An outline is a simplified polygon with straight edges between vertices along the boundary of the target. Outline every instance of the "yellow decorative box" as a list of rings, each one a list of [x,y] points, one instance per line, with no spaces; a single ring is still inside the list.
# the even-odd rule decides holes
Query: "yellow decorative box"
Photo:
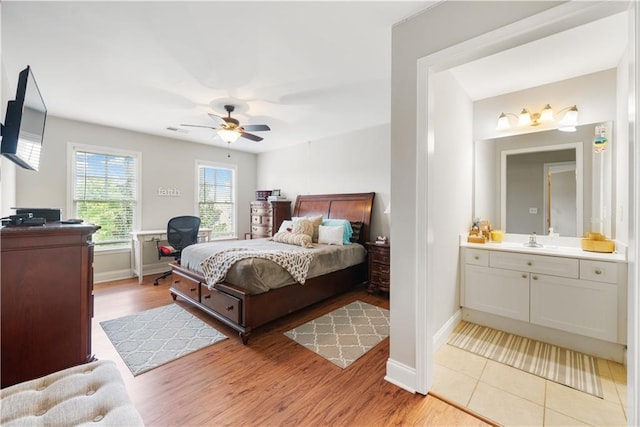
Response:
[[[592,252],[611,253],[615,251],[615,242],[611,240],[595,240],[583,238],[581,242],[581,246],[583,250]]]
[[[471,243],[486,243],[486,239],[484,236],[478,235],[469,235],[467,239],[468,242]]]

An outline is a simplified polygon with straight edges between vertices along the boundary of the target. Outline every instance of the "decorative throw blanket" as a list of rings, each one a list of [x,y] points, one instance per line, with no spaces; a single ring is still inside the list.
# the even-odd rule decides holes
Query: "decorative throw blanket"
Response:
[[[211,286],[224,280],[229,269],[233,264],[241,260],[249,258],[261,258],[270,260],[276,263],[288,271],[295,280],[301,284],[305,283],[310,264],[313,258],[313,252],[308,250],[300,251],[285,251],[281,250],[261,251],[244,248],[229,248],[215,253],[203,260],[200,264],[208,285]]]

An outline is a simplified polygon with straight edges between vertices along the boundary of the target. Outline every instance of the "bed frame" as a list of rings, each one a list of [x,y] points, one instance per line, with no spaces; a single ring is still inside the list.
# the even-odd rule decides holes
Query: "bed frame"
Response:
[[[176,264],[171,264],[174,279],[170,292],[174,300],[179,296],[187,300],[203,311],[237,331],[246,346],[251,333],[255,328],[282,317],[315,303],[350,290],[367,281],[367,261],[360,264],[324,275],[308,279],[304,285],[296,284],[253,295],[243,288],[223,282],[218,284],[211,290],[207,287],[205,278],[200,274]],[[295,202],[293,216],[312,216],[321,215],[325,218],[344,219],[363,222],[359,242],[363,243],[369,240],[371,213],[375,193],[364,193],[315,195],[299,195]]]

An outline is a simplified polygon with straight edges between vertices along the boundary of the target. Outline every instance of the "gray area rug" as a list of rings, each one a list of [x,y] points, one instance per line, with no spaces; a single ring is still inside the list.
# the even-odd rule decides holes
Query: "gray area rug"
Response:
[[[596,358],[579,352],[468,322],[464,322],[451,334],[448,344],[552,381],[556,382],[598,397],[603,399],[603,392]]]
[[[340,367],[344,369],[376,345],[389,336],[389,310],[359,301],[356,301],[286,332],[285,335],[300,344]]]
[[[135,376],[200,349],[223,340],[227,337],[176,304],[171,304],[131,315],[99,323],[128,367]]]

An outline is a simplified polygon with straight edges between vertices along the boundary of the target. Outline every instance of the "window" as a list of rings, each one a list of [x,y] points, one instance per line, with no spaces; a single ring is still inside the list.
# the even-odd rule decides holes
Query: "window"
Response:
[[[201,162],[197,162],[197,179],[198,185],[197,189],[198,199],[197,211],[201,219],[201,228],[211,228],[211,239],[236,236],[236,231],[235,186],[235,168],[228,166],[223,166]]]
[[[121,150],[113,150],[102,147],[95,147],[76,145],[70,145],[72,167],[70,168],[72,176],[70,181],[71,203],[69,217],[77,217],[101,227],[94,235],[93,239],[96,244],[107,247],[129,245],[131,237],[129,233],[134,229],[138,215],[138,174],[140,154]]]

